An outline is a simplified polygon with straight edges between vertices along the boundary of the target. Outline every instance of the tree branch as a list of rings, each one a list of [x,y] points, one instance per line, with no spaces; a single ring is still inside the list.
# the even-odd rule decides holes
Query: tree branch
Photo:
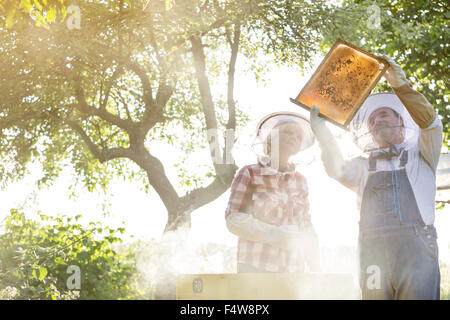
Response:
[[[233,157],[231,152],[235,141],[236,119],[236,106],[234,98],[234,91],[235,69],[236,62],[238,54],[240,38],[240,25],[236,24],[234,27],[234,34],[232,40],[227,29],[227,39],[230,45],[231,49],[231,53],[228,72],[227,98],[228,112],[229,116],[226,128],[227,130],[225,134],[225,144],[223,148],[223,156],[222,158],[224,163],[234,163]],[[219,171],[218,174],[222,174]]]
[[[20,123],[23,123],[28,120],[36,119],[40,116],[40,112],[31,112],[23,114],[22,114],[17,117],[10,117],[0,118],[0,130],[4,129],[9,128]]]
[[[156,96],[156,101],[153,97],[153,94],[149,78],[144,70],[135,63],[128,61],[126,65],[131,70],[138,76],[141,82],[143,88],[145,109],[142,119],[139,125],[140,127],[140,138],[143,139],[151,128],[158,122],[165,120],[162,114],[164,107],[169,99],[173,92],[173,88],[164,84],[164,76],[160,77],[163,79],[160,82]]]
[[[146,107],[152,106],[154,103],[152,88],[150,84],[150,82],[149,78],[144,70],[136,63],[128,59],[128,60],[125,64],[126,67],[130,70],[134,72],[139,78],[141,82],[143,90],[144,100]]]
[[[228,75],[227,99],[229,114],[229,119],[227,125],[227,129],[236,129],[236,116],[234,96],[234,90],[235,68],[239,48],[240,34],[240,25],[235,25],[234,36],[233,40],[231,40],[231,37],[228,37],[228,41],[230,45],[231,49],[231,55],[229,64]]]
[[[182,203],[184,207],[183,208],[184,211],[190,212],[217,199],[221,195],[228,189],[234,177],[235,173],[238,168],[235,164],[230,164],[228,165],[217,165],[221,167],[221,174],[216,175],[216,177],[207,187],[203,188],[199,188],[192,191],[184,196],[180,198],[180,203]]]
[[[206,72],[206,58],[204,54],[202,43],[200,38],[195,37],[191,37],[192,51],[196,73],[201,99],[201,103],[203,108],[203,112],[205,116],[207,130],[217,130],[217,123],[214,104],[212,98],[211,90],[208,78]],[[213,161],[213,164],[217,171],[217,165],[215,161],[218,157],[214,154],[218,148],[215,148],[220,141],[209,141],[210,154]]]
[[[137,163],[140,167],[146,171],[148,176],[150,185],[153,187],[160,197],[168,211],[169,214],[178,214],[179,202],[179,196],[166,175],[162,162],[157,158],[151,155],[142,142],[136,148],[136,152],[132,155],[132,160]]]
[[[97,145],[96,145],[82,128],[82,127],[75,122],[69,119],[63,119],[63,122],[69,125],[72,129],[78,133],[78,134],[85,143],[91,152],[101,163],[117,158],[127,158],[132,159],[133,155],[132,151],[127,148],[103,148],[99,149]]]
[[[194,65],[196,72],[199,88],[203,110],[206,120],[206,125],[207,129],[217,129],[217,120],[216,120],[214,104],[212,98],[210,85],[207,77],[206,70],[206,59],[203,50],[202,44],[199,38],[192,37],[191,40],[193,57],[194,61]]]
[[[131,135],[136,129],[136,124],[129,120],[122,119],[118,116],[114,115],[110,113],[105,109],[92,107],[87,103],[83,89],[81,87],[81,79],[78,79],[75,84],[75,93],[79,104],[73,104],[81,112],[85,114],[98,116],[102,119],[123,129]]]
[[[200,38],[207,35],[210,32],[223,26],[225,22],[225,20],[224,18],[220,18],[215,21],[208,27],[198,35],[196,36]],[[178,34],[178,36],[182,36],[183,38],[179,40],[175,43],[175,46],[181,46],[186,41],[184,38],[184,34]]]
[[[108,102],[111,90],[114,82],[117,78],[119,76],[120,72],[122,69],[121,67],[117,67],[117,68],[113,73],[113,74],[109,80],[108,82],[109,82],[106,88],[104,96],[103,101],[100,102],[100,108],[102,109],[106,109],[107,102]]]

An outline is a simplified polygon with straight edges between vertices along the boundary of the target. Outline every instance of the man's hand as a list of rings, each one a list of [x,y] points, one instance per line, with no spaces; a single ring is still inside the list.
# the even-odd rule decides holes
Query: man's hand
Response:
[[[384,76],[388,82],[393,88],[397,88],[403,85],[408,83],[406,76],[400,65],[397,64],[393,59],[388,56],[384,54],[378,54],[377,56],[382,58],[388,61],[390,65],[390,66],[387,70]]]
[[[328,131],[325,124],[325,119],[319,117],[320,108],[318,108],[314,105],[313,105],[310,110],[310,122],[312,130],[315,135],[319,141],[320,142],[327,133]]]
[[[314,133],[316,134],[316,132],[314,131],[320,130],[321,127],[325,126],[325,121],[323,118],[319,117],[320,108],[318,108],[314,105],[313,105],[310,110],[310,119],[311,127]]]

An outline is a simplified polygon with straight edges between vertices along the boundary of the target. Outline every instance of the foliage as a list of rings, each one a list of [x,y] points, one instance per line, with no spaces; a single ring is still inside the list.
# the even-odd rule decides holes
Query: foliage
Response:
[[[39,213],[37,221],[26,218],[24,213],[13,209],[4,221],[4,232],[0,237],[0,298],[25,299],[137,299],[144,298],[144,292],[137,287],[138,278],[135,263],[135,255],[132,250],[116,248],[122,241],[118,234],[123,234],[124,228],[113,229],[108,227],[102,227],[100,223],[90,223],[88,227],[84,227],[78,222],[80,215],[73,218],[64,216],[58,217],[50,217]],[[71,275],[68,271],[70,265],[78,266],[80,270],[80,290],[68,288],[68,280]]]
[[[31,16],[36,22],[36,26],[41,26],[48,27],[48,24],[51,23],[57,19],[58,13],[63,20],[66,15],[66,8],[67,0],[19,0],[21,1],[13,0],[3,0],[0,4],[0,12],[6,15],[5,25],[8,29],[13,25],[15,21]]]
[[[149,84],[152,88],[167,89],[156,92],[165,103],[162,116],[148,133],[148,141],[164,141],[181,149],[188,156],[197,148],[207,148],[205,114],[195,68],[190,40],[199,35],[205,51],[207,76],[212,87],[222,92],[213,98],[219,129],[224,130],[227,125],[227,101],[223,83],[227,82],[229,60],[225,53],[232,42],[233,31],[239,31],[238,50],[247,60],[254,62],[246,67],[262,80],[267,61],[259,57],[271,57],[270,63],[286,63],[297,66],[305,64],[319,47],[325,51],[339,36],[372,52],[385,52],[401,64],[412,81],[438,109],[448,132],[448,65],[448,3],[441,1],[377,1],[382,24],[378,27],[371,25],[374,1],[345,1],[341,7],[322,1],[311,2],[305,1],[179,1],[167,3],[163,1],[109,1],[102,3],[78,3],[82,10],[82,30],[69,30],[64,23],[66,0],[3,1],[0,11],[4,13],[0,20],[10,27],[1,29],[1,51],[6,54],[0,67],[3,75],[2,103],[0,125],[14,124],[0,136],[2,152],[7,164],[0,167],[2,182],[17,179],[25,173],[25,164],[32,158],[39,158],[46,172],[40,183],[51,183],[61,170],[61,160],[69,158],[77,170],[78,178],[91,190],[99,186],[105,188],[114,174],[146,180],[148,174],[139,167],[130,167],[122,156],[100,164],[77,132],[63,121],[66,117],[80,125],[94,145],[104,148],[126,148],[130,146],[130,137],[123,129],[99,114],[91,114],[73,106],[77,99],[75,82],[79,81],[89,103],[97,107],[104,105],[107,111],[119,118],[138,123],[147,108],[145,86],[140,75],[149,74]],[[183,158],[178,161],[180,186],[189,185],[185,167]],[[197,186],[216,173],[211,169],[197,177]],[[33,10],[41,12],[42,19],[23,19]],[[237,122],[244,124],[246,116],[237,108]],[[12,11],[20,12],[22,16],[8,24]],[[123,62],[123,56],[130,56],[132,64]],[[47,29],[35,27],[39,20]],[[387,90],[387,86],[380,85],[376,90]],[[207,161],[204,167],[213,168]]]
[[[124,157],[114,159],[108,164],[99,164],[81,136],[65,119],[73,121],[81,127],[94,145],[100,148],[126,148],[130,146],[130,134],[111,119],[76,107],[76,102],[81,103],[78,92],[81,88],[89,105],[98,108],[102,107],[118,118],[138,124],[146,112],[157,112],[156,105],[146,105],[149,99],[147,90],[157,89],[155,102],[161,105],[163,115],[153,114],[157,121],[147,137],[149,141],[163,141],[180,147],[187,155],[195,149],[207,147],[205,118],[191,50],[190,38],[200,34],[205,49],[207,74],[210,84],[221,91],[226,90],[229,61],[228,54],[217,54],[228,51],[236,24],[240,28],[239,51],[250,60],[254,60],[263,53],[272,55],[274,61],[302,64],[313,54],[317,36],[313,30],[325,9],[319,6],[296,1],[286,6],[274,1],[220,1],[212,3],[197,1],[178,1],[169,11],[157,1],[135,1],[128,4],[123,1],[108,1],[104,3],[81,3],[81,30],[69,30],[62,19],[54,19],[46,29],[36,27],[36,21],[31,19],[19,19],[7,29],[1,30],[1,49],[5,54],[1,67],[4,98],[1,105],[1,115],[4,119],[1,149],[9,165],[2,169],[2,180],[16,179],[25,173],[24,165],[32,158],[37,158],[44,166],[45,175],[40,183],[51,183],[61,170],[61,160],[70,159],[77,171],[79,178],[91,190],[98,186],[106,186],[114,173],[121,175],[124,171]],[[225,92],[214,97],[219,129],[224,130],[232,116],[227,114],[227,96]],[[127,176],[147,177],[146,173],[137,168],[127,172]],[[249,68],[258,74],[263,72],[263,65],[252,64]],[[244,123],[245,117],[238,108],[236,114],[238,124]],[[149,74],[149,83],[141,82]],[[299,34],[305,41],[298,42]],[[47,7],[51,7],[53,2],[48,1]],[[39,1],[31,3],[35,8]],[[23,122],[13,121],[20,117]],[[181,127],[185,134],[179,134]]]
[[[384,53],[390,56],[401,65],[410,81],[435,107],[441,116],[444,127],[444,143],[448,146],[449,141],[450,111],[448,106],[450,95],[448,84],[450,80],[448,69],[450,64],[450,32],[448,23],[450,10],[448,1],[415,1],[399,0],[395,1],[381,0],[375,2],[370,0],[349,0],[343,2],[342,8],[336,9],[334,14],[341,15],[346,14],[347,22],[343,24],[333,20],[336,29],[328,28],[325,33],[325,43],[329,46],[338,36],[373,53]],[[379,91],[391,90],[386,83],[380,83],[375,90]]]

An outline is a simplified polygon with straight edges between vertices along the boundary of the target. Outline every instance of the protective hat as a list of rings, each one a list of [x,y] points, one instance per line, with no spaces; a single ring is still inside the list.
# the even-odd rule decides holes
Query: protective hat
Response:
[[[298,124],[301,131],[302,140],[301,142],[300,151],[305,150],[314,144],[314,136],[310,124],[309,119],[297,113],[284,111],[269,114],[261,119],[257,126],[257,135],[252,145],[252,148],[257,155],[260,162],[267,165],[270,161],[270,156],[267,151],[268,150],[267,146],[270,138],[270,134],[274,128],[286,123],[293,123]]]
[[[353,136],[355,144],[364,152],[367,152],[379,148],[378,144],[373,140],[372,133],[369,128],[369,116],[376,110],[382,108],[389,108],[395,111],[403,121],[403,126],[402,133],[404,138],[402,145],[407,148],[417,144],[419,135],[420,129],[414,121],[405,107],[398,97],[393,93],[377,93],[369,96],[364,102],[350,123],[349,128]]]

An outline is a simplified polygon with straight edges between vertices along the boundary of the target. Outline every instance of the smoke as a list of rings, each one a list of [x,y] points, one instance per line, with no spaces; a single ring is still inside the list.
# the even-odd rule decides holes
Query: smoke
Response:
[[[179,230],[167,232],[160,242],[146,242],[137,253],[137,267],[141,281],[140,286],[151,289],[156,293],[150,298],[157,299],[175,299],[176,278],[181,275],[194,274],[236,274],[236,245],[229,245],[213,243],[195,243],[189,240],[189,229],[180,229]],[[320,250],[321,272],[317,273],[308,273],[304,276],[298,276],[295,286],[298,290],[298,296],[303,297],[307,296],[314,299],[329,298],[358,298],[357,284],[356,259],[355,248],[349,247],[327,248],[323,246]]]
[[[184,274],[211,274],[236,273],[236,247],[227,246],[222,244],[209,243],[205,244],[189,241],[189,228],[180,228],[179,230],[166,232],[163,236],[160,242],[153,241],[142,244],[136,254],[136,261],[138,273],[141,280],[140,287],[145,288],[150,288],[156,292],[153,298],[160,299],[173,299],[175,292],[175,283],[177,276]]]

